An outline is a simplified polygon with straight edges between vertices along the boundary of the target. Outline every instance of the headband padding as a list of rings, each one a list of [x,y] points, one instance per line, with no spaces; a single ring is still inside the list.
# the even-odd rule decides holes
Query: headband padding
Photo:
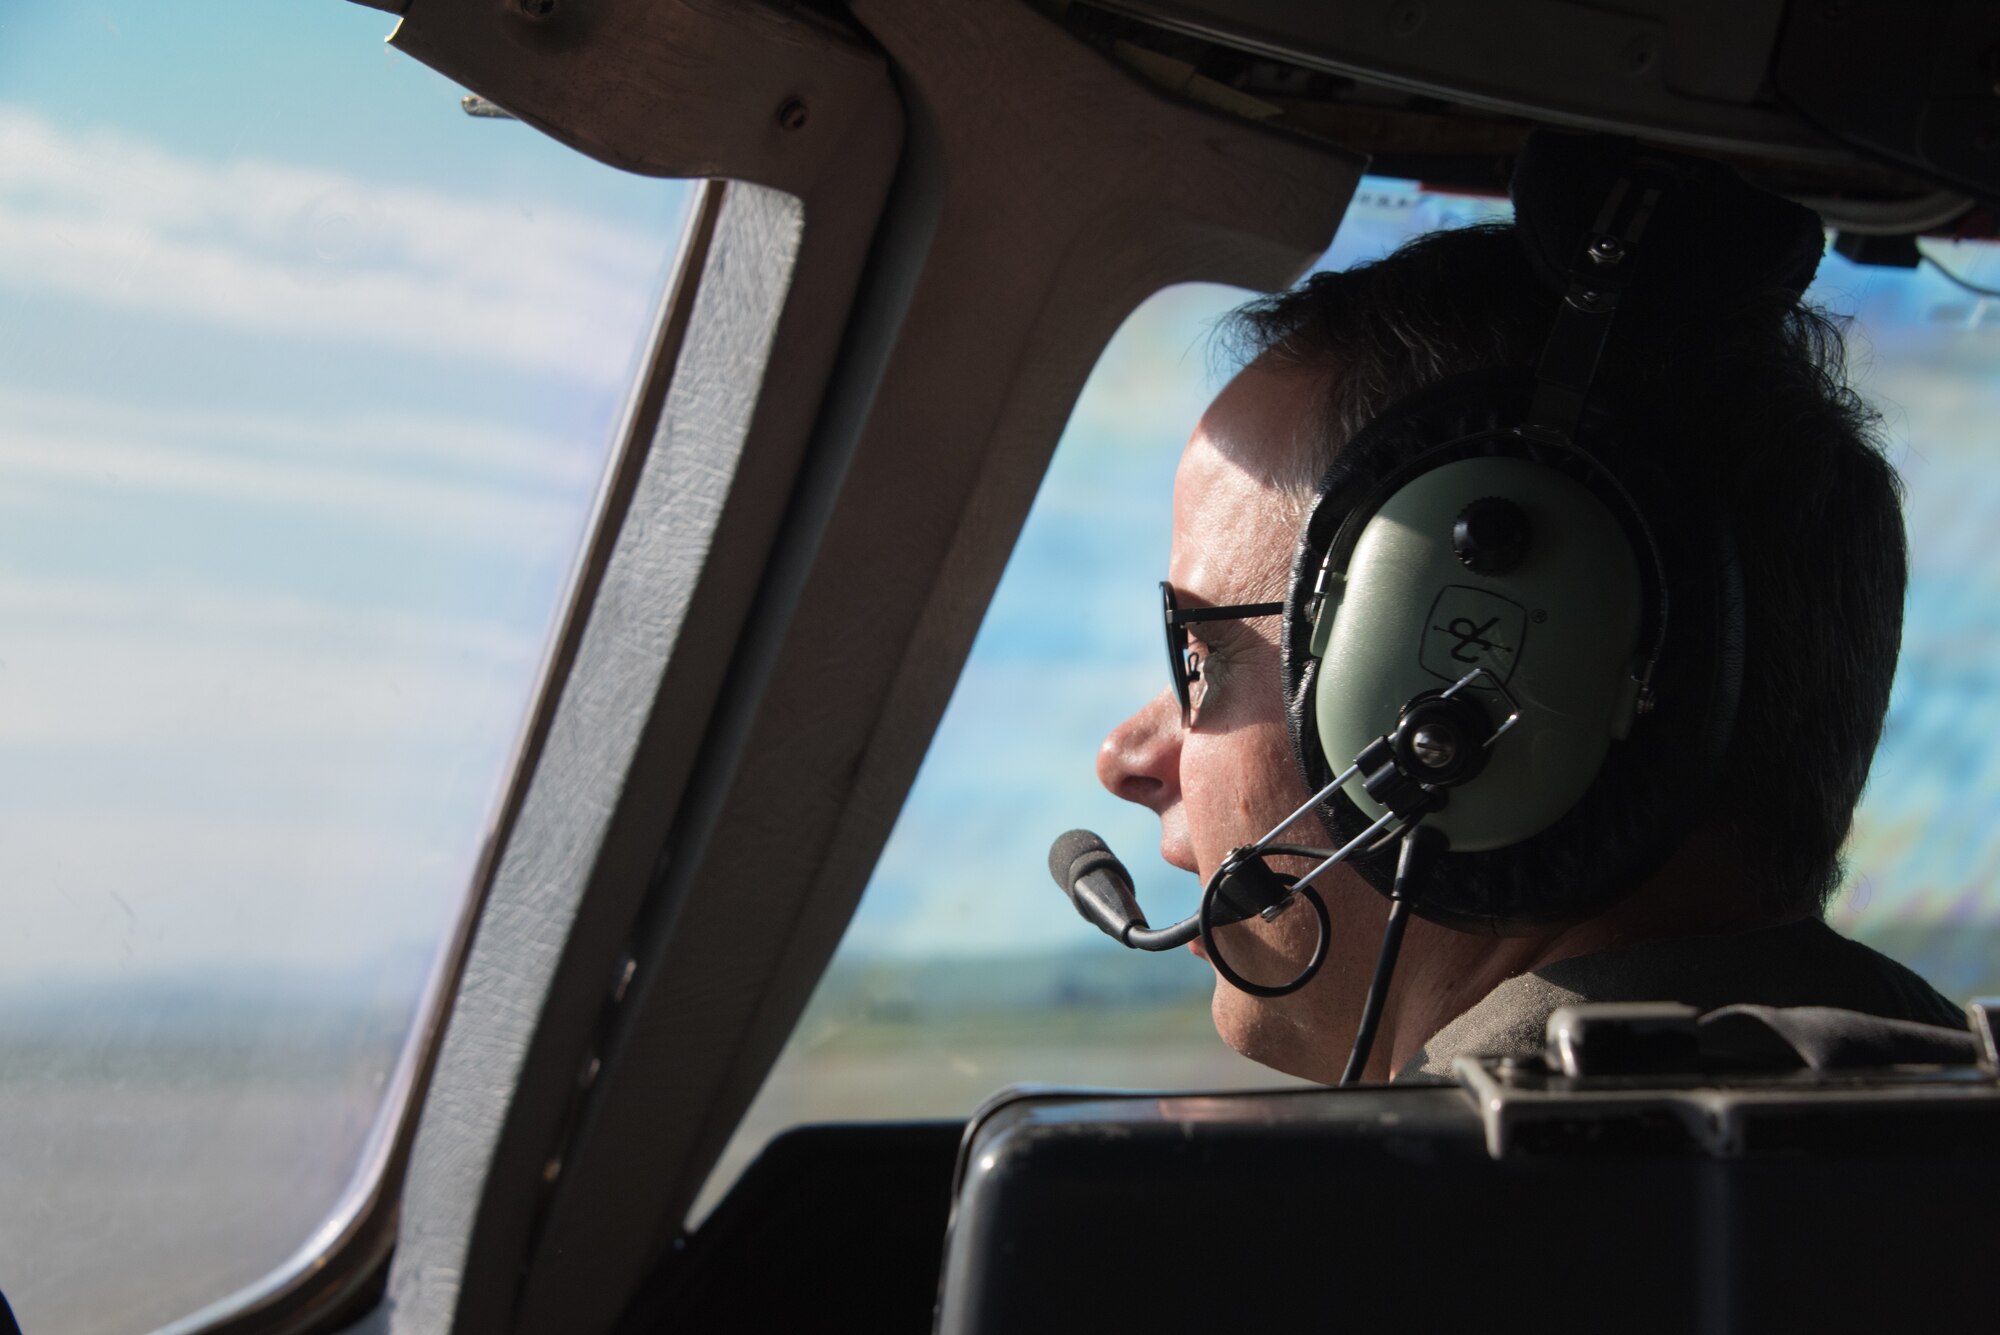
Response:
[[[1636,147],[1630,139],[1537,128],[1525,138],[1511,183],[1518,232],[1532,266],[1552,294],[1568,287],[1568,275],[1590,238],[1614,184],[1637,166],[1650,166],[1673,179],[1649,221],[1623,281],[1627,291],[1620,319],[1691,315],[1712,320],[1748,296],[1775,289],[1799,298],[1814,278],[1826,244],[1821,218],[1808,207],[1752,186],[1718,161]]]

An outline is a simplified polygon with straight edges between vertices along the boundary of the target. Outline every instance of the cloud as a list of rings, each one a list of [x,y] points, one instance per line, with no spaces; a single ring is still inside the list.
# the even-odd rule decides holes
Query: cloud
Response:
[[[116,403],[103,398],[39,392],[0,383],[0,418],[13,430],[63,431],[77,435],[145,440],[150,448],[224,445],[296,458],[307,453],[321,462],[473,472],[482,477],[575,491],[595,485],[604,442],[558,438],[495,423],[435,413],[362,409],[348,414],[304,416],[274,412],[212,408],[167,408]]]
[[[414,188],[382,186],[335,172],[259,161],[203,163],[118,133],[73,134],[21,109],[0,106],[0,287],[55,294],[115,309],[162,315],[260,334],[366,343],[452,359],[492,361],[595,383],[623,382],[675,237],[651,235],[557,207],[533,210]]]
[[[193,585],[152,585],[0,574],[0,744],[49,746],[116,745],[119,757],[138,757],[163,743],[185,748],[189,763],[224,766],[288,752],[302,765],[324,763],[325,751],[374,753],[378,765],[450,766],[449,757],[423,758],[428,747],[486,737],[488,747],[504,748],[518,725],[541,646],[538,638],[514,628],[464,619],[333,607],[291,597],[234,593]]]
[[[45,297],[64,319],[95,308],[117,321],[153,318],[175,342],[248,335],[334,368],[384,349],[440,390],[413,407],[381,407],[364,395],[327,413],[181,391],[173,404],[137,402],[113,378],[89,396],[0,383],[0,499],[12,537],[0,545],[0,833],[15,909],[0,965],[7,977],[187,967],[250,958],[281,965],[352,960],[436,931],[462,892],[535,683],[551,599],[598,487],[608,440],[522,426],[490,406],[453,410],[467,369],[527,373],[563,398],[618,399],[675,240],[559,208],[535,210],[264,162],[204,163],[122,134],[78,134],[0,106],[0,300]],[[267,590],[303,575],[316,596]],[[485,615],[453,613],[470,596]]]
[[[10,927],[0,942],[0,976],[15,985],[37,978],[160,974],[207,968],[226,974],[255,967],[323,968],[351,965],[437,935],[468,880],[469,853],[432,840],[326,819],[135,813],[109,823],[95,812],[0,812],[0,842],[9,860]]]
[[[11,978],[232,967],[244,960],[298,968],[349,963],[433,937],[462,893],[521,725],[543,647],[538,637],[498,623],[321,605],[304,599],[188,586],[0,575],[0,834],[13,913],[0,950],[0,976]]]
[[[437,414],[373,412],[326,416],[125,406],[75,396],[49,395],[0,386],[0,466],[13,486],[27,481],[133,492],[170,507],[178,498],[199,497],[285,510],[307,510],[466,541],[515,547],[568,541],[595,490],[607,442],[572,440]]]

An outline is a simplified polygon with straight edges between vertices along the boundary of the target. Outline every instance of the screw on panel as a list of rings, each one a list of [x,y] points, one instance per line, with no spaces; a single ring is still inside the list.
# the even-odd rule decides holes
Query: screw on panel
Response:
[[[1618,55],[1618,67],[1629,76],[1644,74],[1653,67],[1657,54],[1657,46],[1651,37],[1643,35],[1629,41]]]
[[[1436,727],[1425,727],[1418,730],[1412,738],[1412,751],[1425,766],[1432,769],[1440,769],[1450,764],[1456,758],[1458,750],[1457,739],[1444,729]]]
[[[804,101],[797,97],[792,97],[783,102],[777,112],[778,125],[787,130],[798,130],[807,123],[807,107]]]
[[[466,115],[476,118],[502,119],[515,120],[514,114],[490,100],[475,94],[468,94],[460,98],[461,109]]]

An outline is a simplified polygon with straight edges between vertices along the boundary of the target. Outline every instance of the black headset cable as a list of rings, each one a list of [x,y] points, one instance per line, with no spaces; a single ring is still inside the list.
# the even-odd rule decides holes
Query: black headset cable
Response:
[[[1410,901],[1408,891],[1420,867],[1446,843],[1441,832],[1421,822],[1404,833],[1390,898],[1390,910],[1351,1053],[1338,1083],[1343,1087],[1357,1082],[1370,1057],[1386,996],[1408,920]]]

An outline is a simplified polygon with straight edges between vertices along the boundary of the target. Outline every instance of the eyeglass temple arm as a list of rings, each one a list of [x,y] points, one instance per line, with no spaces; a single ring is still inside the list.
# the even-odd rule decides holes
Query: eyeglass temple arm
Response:
[[[1169,623],[1175,625],[1193,622],[1246,618],[1280,614],[1285,610],[1285,604],[1281,602],[1183,609],[1175,607],[1169,615]]]

